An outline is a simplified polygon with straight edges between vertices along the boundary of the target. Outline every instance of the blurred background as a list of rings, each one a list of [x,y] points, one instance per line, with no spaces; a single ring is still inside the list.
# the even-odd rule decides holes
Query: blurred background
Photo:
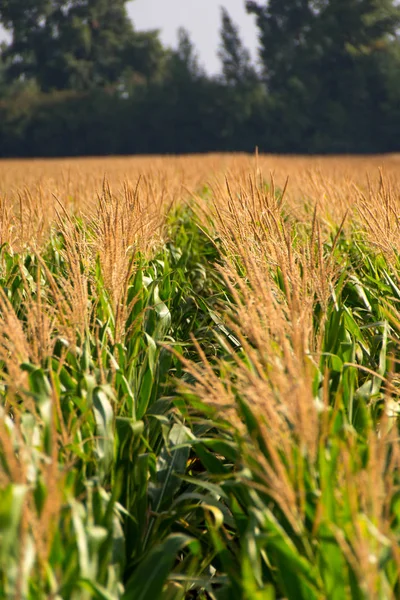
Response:
[[[88,0],[0,0],[0,157],[25,157],[134,154],[166,154],[220,151],[259,151],[274,153],[368,153],[397,152],[400,147],[400,7],[396,0],[272,0],[266,1],[216,0]]]

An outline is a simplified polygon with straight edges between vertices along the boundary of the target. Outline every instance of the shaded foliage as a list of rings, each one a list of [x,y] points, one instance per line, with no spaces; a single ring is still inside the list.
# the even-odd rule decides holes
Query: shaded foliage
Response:
[[[8,75],[11,80],[22,78],[34,78],[42,90],[66,89],[83,90],[88,88],[104,86],[119,80],[124,70],[129,69],[148,77],[152,75],[157,68],[162,51],[161,45],[156,34],[151,32],[136,34],[126,11],[126,0],[118,0],[111,3],[107,0],[84,1],[76,0],[66,3],[59,0],[42,0],[38,2],[22,3],[18,0],[6,0],[0,9],[0,18],[6,29],[10,31],[12,38],[10,43],[3,53],[9,60]]]
[[[400,107],[400,48],[397,35],[400,23],[400,11],[393,0],[271,0],[264,2],[246,1],[247,11],[255,17],[259,38],[259,65],[255,66],[241,40],[239,29],[225,8],[221,13],[220,43],[221,75],[210,76],[203,70],[188,32],[180,28],[177,49],[164,49],[156,32],[137,32],[128,18],[124,0],[111,3],[105,0],[74,0],[66,5],[58,0],[22,3],[18,0],[5,0],[0,6],[0,21],[11,34],[11,42],[2,46],[0,69],[0,156],[47,156],[89,154],[177,153],[234,150],[253,151],[256,146],[267,152],[311,153],[396,151],[399,147]]]

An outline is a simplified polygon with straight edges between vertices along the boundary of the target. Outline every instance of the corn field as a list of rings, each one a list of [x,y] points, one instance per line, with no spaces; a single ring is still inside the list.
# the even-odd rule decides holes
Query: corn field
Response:
[[[398,156],[315,158],[232,155],[157,158],[153,157],[42,161],[2,161],[0,169],[0,599],[42,600],[276,600],[400,599],[400,160]]]

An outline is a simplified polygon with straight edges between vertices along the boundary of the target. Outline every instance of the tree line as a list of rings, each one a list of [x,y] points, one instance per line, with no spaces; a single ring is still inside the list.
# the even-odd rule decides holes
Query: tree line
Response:
[[[220,46],[221,74],[209,77],[200,64],[193,44],[186,30],[179,29],[177,48],[171,49],[163,46],[156,31],[137,31],[128,16],[124,0],[1,0],[0,22],[9,34],[10,41],[2,43],[0,54],[0,156],[68,156],[93,154],[182,153],[216,151],[253,151],[256,145],[264,152],[302,153],[362,153],[396,151],[400,146],[400,10],[395,0],[271,0],[264,2],[246,1],[246,10],[256,19],[259,53],[257,64],[253,64],[248,51],[241,41],[239,28],[225,9],[221,9]]]

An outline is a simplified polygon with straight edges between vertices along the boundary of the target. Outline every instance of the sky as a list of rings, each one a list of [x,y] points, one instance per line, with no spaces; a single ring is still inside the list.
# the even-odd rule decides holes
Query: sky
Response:
[[[257,34],[254,19],[245,12],[245,0],[135,0],[127,3],[127,9],[136,29],[140,30],[153,29],[159,29],[162,42],[167,46],[176,47],[177,43],[177,30],[181,25],[188,30],[198,53],[200,62],[209,74],[215,74],[220,71],[220,62],[217,55],[220,38],[219,34],[220,24],[220,7],[223,6],[227,8],[234,22],[239,26],[241,38],[245,45],[250,51],[256,61]],[[0,29],[0,41],[6,39],[4,30]]]
[[[245,0],[135,0],[126,6],[137,30],[152,29],[159,29],[162,42],[167,46],[175,47],[177,43],[177,29],[181,26],[185,27],[190,33],[193,42],[199,55],[200,62],[211,75],[220,71],[220,62],[217,56],[217,52],[220,39],[219,33],[220,25],[220,6],[226,7],[234,22],[239,26],[241,38],[245,45],[250,51],[252,56],[256,60],[257,34],[254,17],[247,14],[245,10]]]

